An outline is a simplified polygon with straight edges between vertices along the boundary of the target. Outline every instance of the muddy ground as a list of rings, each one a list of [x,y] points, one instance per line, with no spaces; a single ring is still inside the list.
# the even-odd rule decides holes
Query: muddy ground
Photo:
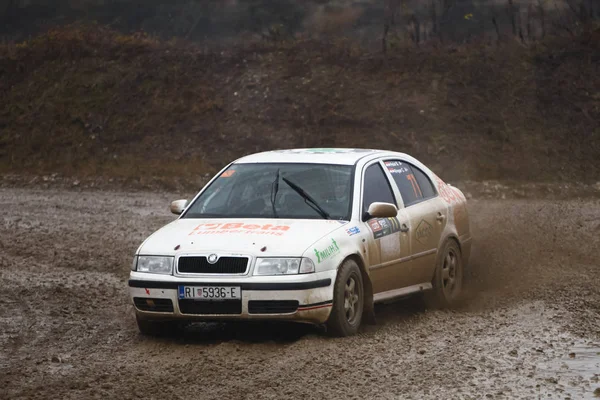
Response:
[[[138,334],[126,284],[132,253],[147,235],[174,217],[168,213],[168,203],[182,195],[167,193],[1,188],[0,193],[0,353],[0,398],[120,398],[200,398],[204,399],[277,398],[591,398],[600,393],[600,200],[596,199],[470,199],[474,243],[466,304],[455,310],[428,310],[418,298],[377,307],[378,325],[365,327],[356,337],[335,339],[310,326],[270,324],[197,326],[171,339],[148,339]]]

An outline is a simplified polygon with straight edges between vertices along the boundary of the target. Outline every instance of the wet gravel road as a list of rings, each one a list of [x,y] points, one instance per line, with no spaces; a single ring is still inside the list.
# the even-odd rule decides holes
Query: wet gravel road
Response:
[[[330,339],[315,327],[285,324],[226,324],[198,325],[171,339],[150,339],[139,336],[128,297],[126,281],[133,251],[147,235],[174,217],[168,213],[168,203],[178,194],[20,189],[0,189],[0,317],[0,398],[236,399],[263,398],[339,399],[456,398],[472,399],[491,398],[593,398],[600,395],[600,200],[544,200],[540,199],[470,200],[470,212],[475,240],[465,304],[456,310],[428,310],[418,298],[377,307],[378,325],[365,327],[355,338]]]

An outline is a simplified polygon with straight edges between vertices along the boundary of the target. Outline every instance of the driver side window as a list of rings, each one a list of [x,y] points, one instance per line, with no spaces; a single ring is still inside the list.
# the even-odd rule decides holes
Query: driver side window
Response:
[[[376,163],[369,166],[366,170],[364,175],[363,204],[362,209],[363,213],[367,211],[370,205],[375,202],[384,202],[396,205],[397,204],[388,180],[379,163]]]

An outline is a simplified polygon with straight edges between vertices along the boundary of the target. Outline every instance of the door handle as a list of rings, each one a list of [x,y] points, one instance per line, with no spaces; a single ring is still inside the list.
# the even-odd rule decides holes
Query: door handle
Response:
[[[445,217],[441,212],[438,212],[436,219],[436,220],[441,221],[443,221]]]
[[[400,232],[408,232],[409,228],[406,224],[402,224],[400,228]]]

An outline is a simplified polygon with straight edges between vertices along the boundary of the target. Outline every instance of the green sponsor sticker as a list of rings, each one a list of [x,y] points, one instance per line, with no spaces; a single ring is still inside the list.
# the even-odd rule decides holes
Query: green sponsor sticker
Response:
[[[339,246],[338,246],[336,241],[332,238],[331,240],[332,244],[326,247],[325,249],[319,250],[315,248],[314,251],[317,258],[317,262],[320,263],[325,260],[339,253],[340,251]]]

